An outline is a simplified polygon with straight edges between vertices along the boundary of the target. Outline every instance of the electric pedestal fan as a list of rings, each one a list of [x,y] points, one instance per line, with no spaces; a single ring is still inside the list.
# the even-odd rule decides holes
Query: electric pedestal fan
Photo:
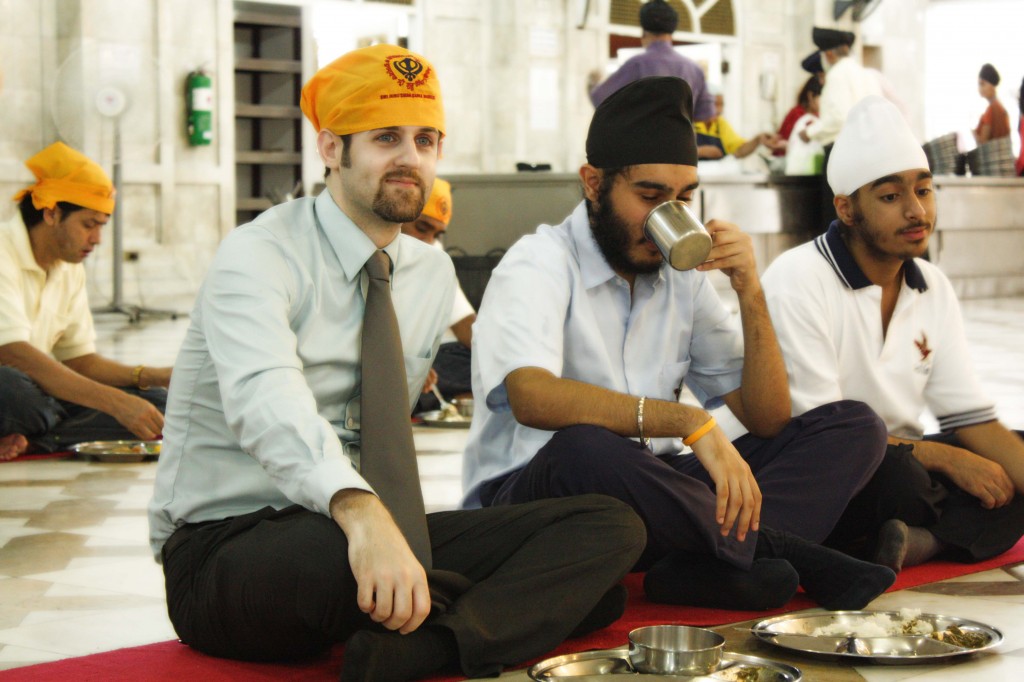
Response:
[[[157,63],[134,47],[118,46],[92,46],[92,49],[76,49],[61,64],[54,79],[51,111],[57,132],[66,144],[84,152],[90,140],[105,142],[109,139],[112,171],[111,178],[114,185],[116,202],[112,218],[112,296],[108,305],[92,309],[94,313],[116,313],[126,315],[131,322],[136,322],[144,315],[176,318],[179,312],[152,309],[125,303],[123,296],[124,231],[123,210],[125,199],[122,184],[124,155],[122,129],[131,129],[134,138],[143,138],[155,147],[160,141],[158,75]]]

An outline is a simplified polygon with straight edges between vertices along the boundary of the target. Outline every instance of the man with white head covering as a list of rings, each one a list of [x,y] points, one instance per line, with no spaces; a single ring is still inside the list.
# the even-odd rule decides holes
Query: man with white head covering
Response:
[[[496,676],[504,666],[544,654],[572,633],[602,627],[621,615],[626,597],[618,582],[643,549],[644,529],[627,506],[597,496],[486,512],[424,512],[408,415],[449,318],[455,281],[453,265],[445,253],[400,233],[400,225],[419,216],[432,183],[445,129],[437,75],[427,59],[394,45],[377,45],[348,53],[320,69],[302,89],[302,110],[317,132],[317,150],[328,171],[324,193],[274,206],[224,239],[200,291],[171,385],[165,441],[150,509],[151,546],[164,567],[169,617],[182,641],[207,654],[245,660],[288,660],[311,656],[346,640],[341,681],[399,682],[457,665],[470,677]],[[394,353],[372,362],[384,345]],[[388,321],[389,334],[375,334]]]
[[[25,161],[36,181],[16,194],[20,216],[0,226],[0,460],[10,459],[25,451],[52,452],[84,441],[158,438],[163,428],[163,408],[171,372],[170,367],[126,366],[96,353],[93,321],[87,297],[84,261],[98,245],[115,203],[113,184],[98,163],[60,142],[55,142]]]
[[[939,555],[968,563],[990,558],[1013,546],[1024,532],[1024,440],[998,422],[993,404],[984,394],[971,367],[959,306],[950,282],[938,267],[923,259],[936,223],[936,205],[932,178],[924,152],[895,106],[881,97],[867,97],[855,106],[836,142],[828,172],[838,217],[823,236],[778,256],[763,276],[769,306],[786,361],[794,414],[837,399],[864,400],[884,418],[889,434],[887,455],[871,481],[852,502],[827,543],[855,553],[863,553],[896,570]],[[925,436],[920,415],[927,409],[937,417],[942,434]]]

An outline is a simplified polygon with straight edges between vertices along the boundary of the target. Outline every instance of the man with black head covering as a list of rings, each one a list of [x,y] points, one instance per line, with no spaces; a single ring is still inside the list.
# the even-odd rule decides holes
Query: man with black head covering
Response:
[[[696,62],[680,54],[673,48],[672,36],[678,25],[678,13],[664,0],[652,0],[641,5],[639,12],[639,19],[642,30],[641,43],[645,49],[644,53],[634,56],[628,60],[606,80],[590,90],[590,97],[595,107],[625,85],[640,78],[654,76],[674,76],[685,80],[690,86],[693,99],[694,121],[709,121],[715,117],[714,98],[706,86],[704,72]]]
[[[708,261],[689,271],[672,270],[642,230],[647,214],[664,201],[690,201],[699,186],[689,87],[681,79],[661,77],[637,80],[605,100],[594,114],[586,144],[588,162],[579,170],[585,198],[559,227],[546,225],[515,243],[496,268],[485,293],[474,330],[473,380],[475,412],[464,464],[465,506],[492,506],[599,491],[630,503],[646,523],[649,544],[637,568],[650,569],[644,583],[648,596],[659,601],[729,608],[766,608],[786,603],[800,583],[812,597],[828,608],[862,608],[895,578],[887,568],[856,561],[811,543],[824,539],[854,493],[870,478],[885,450],[884,426],[865,404],[846,401],[828,405],[791,420],[786,375],[757,274],[751,239],[734,224],[712,219],[706,226],[714,241]],[[706,276],[713,269],[725,273],[738,297],[742,332]],[[707,411],[725,403],[751,432],[732,442]],[[687,406],[677,400],[684,380],[704,407]],[[682,444],[693,447],[693,457],[680,454]]]
[[[826,75],[821,97],[819,118],[815,125],[808,127],[800,136],[806,141],[814,140],[825,146],[833,144],[851,108],[859,101],[869,95],[884,95],[878,76],[862,66],[851,55],[851,49],[856,37],[852,32],[813,27],[812,40],[821,52],[821,65]]]
[[[996,89],[1000,81],[1000,75],[992,64],[986,63],[980,70],[978,78],[978,90],[980,95],[988,101],[989,105],[979,120],[978,125],[973,132],[976,141],[979,145],[992,140],[1010,136],[1010,122],[1008,114],[998,99]]]

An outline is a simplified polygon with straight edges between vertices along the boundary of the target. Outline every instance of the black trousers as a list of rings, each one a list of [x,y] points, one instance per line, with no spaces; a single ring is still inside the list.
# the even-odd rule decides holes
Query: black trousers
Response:
[[[644,526],[628,507],[608,497],[590,496],[492,509],[443,512],[427,515],[435,569],[464,575],[464,585],[447,608],[433,609],[426,624],[448,628],[457,641],[464,673],[470,676],[497,675],[503,667],[544,654],[564,640],[635,562],[644,547]],[[223,521],[185,526],[174,533],[162,549],[169,617],[183,642],[214,656],[257,661],[300,659],[320,652],[361,629],[383,630],[356,607],[357,587],[349,566],[347,538],[331,518],[294,506],[279,510],[269,508]],[[430,575],[432,598],[437,585]]]
[[[1017,494],[1009,504],[995,509],[984,509],[977,498],[962,490],[944,475],[927,471],[913,455],[913,445],[890,445],[881,465],[867,485],[851,502],[825,544],[855,555],[867,557],[872,554],[879,527],[888,519],[900,519],[909,525],[927,529],[948,546],[942,557],[968,563],[980,561],[999,555],[1014,546],[1024,534],[1024,496]],[[954,434],[937,434],[924,438],[959,447],[964,447]]]
[[[0,437],[15,433],[23,435],[29,440],[33,452],[55,452],[77,443],[99,440],[134,440],[138,438],[113,417],[97,410],[54,398],[46,393],[27,375],[12,367],[0,367]],[[166,388],[153,388],[142,391],[134,388],[122,388],[125,392],[141,397],[164,413],[167,394]]]
[[[637,442],[596,426],[575,426],[559,431],[525,467],[481,490],[482,503],[496,505],[589,493],[602,493],[624,501],[636,510],[647,528],[648,546],[637,568],[643,570],[672,552],[708,553],[739,568],[750,568],[757,537],[752,532],[742,544],[732,535],[723,538],[715,521],[716,499],[712,481],[696,457],[681,455],[657,457]],[[851,498],[866,484],[885,453],[886,433],[882,420],[862,402],[842,401],[822,406],[793,419],[776,438],[764,439],[747,434],[733,443],[752,469],[762,494],[761,525],[790,532],[817,543],[826,538]]]

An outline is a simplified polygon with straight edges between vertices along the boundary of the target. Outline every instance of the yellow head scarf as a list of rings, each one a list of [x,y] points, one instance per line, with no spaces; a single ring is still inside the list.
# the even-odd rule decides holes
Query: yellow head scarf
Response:
[[[58,202],[66,202],[108,214],[112,213],[115,205],[113,184],[100,166],[79,152],[60,142],[55,142],[26,161],[25,165],[31,170],[37,179],[35,184],[18,192],[13,198],[17,203],[27,194],[31,194],[33,206],[37,209],[54,208]]]
[[[317,131],[327,129],[339,135],[343,135],[388,127],[405,125],[435,128],[444,134],[444,116],[439,83],[432,65],[423,57],[395,45],[376,45],[347,53],[319,70],[302,88],[301,109]]]
[[[435,219],[447,226],[450,220],[452,208],[451,191],[450,183],[440,178],[435,178],[431,193],[422,211],[422,215]]]

